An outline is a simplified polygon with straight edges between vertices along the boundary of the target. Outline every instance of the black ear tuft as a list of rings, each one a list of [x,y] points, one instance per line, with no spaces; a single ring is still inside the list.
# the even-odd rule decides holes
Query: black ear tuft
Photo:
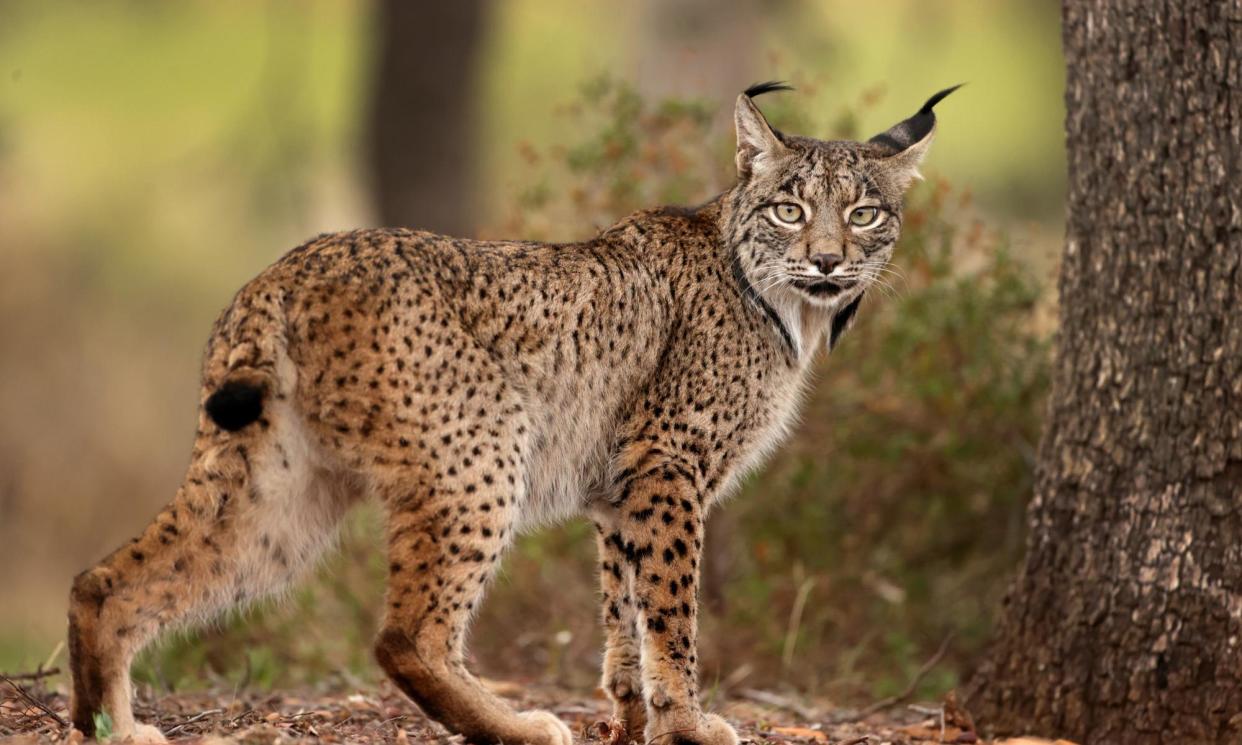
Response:
[[[896,152],[904,151],[912,145],[922,140],[930,134],[935,124],[934,106],[965,84],[958,84],[937,93],[930,97],[917,113],[886,131],[871,138],[869,142],[885,146]]]
[[[767,93],[781,91],[790,91],[795,89],[782,81],[768,81],[766,82],[754,84],[747,88],[744,93],[747,97],[752,98]]]
[[[924,105],[919,110],[918,114],[929,114],[933,113],[933,109],[939,102],[958,89],[962,87],[966,83],[960,83],[939,92],[930,97]]]

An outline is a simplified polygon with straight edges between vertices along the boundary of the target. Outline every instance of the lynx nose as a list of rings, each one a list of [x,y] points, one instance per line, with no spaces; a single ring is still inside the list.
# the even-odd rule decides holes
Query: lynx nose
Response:
[[[811,256],[809,260],[820,272],[826,276],[832,272],[835,268],[843,262],[843,256],[835,253],[819,253]]]

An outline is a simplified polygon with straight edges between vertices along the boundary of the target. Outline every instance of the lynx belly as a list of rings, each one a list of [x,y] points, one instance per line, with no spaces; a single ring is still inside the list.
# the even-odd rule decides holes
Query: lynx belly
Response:
[[[552,392],[549,403],[529,409],[538,413],[531,423],[533,432],[527,463],[526,505],[520,514],[516,527],[519,532],[526,532],[548,524],[561,522],[577,514],[586,503],[589,492],[601,485],[611,446],[609,435],[615,428],[614,402],[600,400],[575,386]]]

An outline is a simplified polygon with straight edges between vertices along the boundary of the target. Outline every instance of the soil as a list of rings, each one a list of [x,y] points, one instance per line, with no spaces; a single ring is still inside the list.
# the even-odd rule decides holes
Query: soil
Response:
[[[140,721],[158,726],[172,742],[281,744],[307,740],[328,742],[456,745],[465,741],[426,719],[411,702],[389,684],[375,687],[331,690],[305,689],[293,692],[213,691],[157,695],[140,687],[134,709]],[[839,745],[987,742],[976,736],[972,722],[951,700],[931,706],[895,705],[854,722],[859,713],[837,709],[770,692],[742,691],[725,701],[708,701],[708,707],[722,714],[737,728],[744,743]],[[78,744],[83,736],[66,725],[68,698],[58,685],[35,681],[0,682],[0,739],[7,742]],[[541,708],[554,712],[569,724],[581,744],[616,745],[609,724],[609,705],[600,693],[571,692],[547,686],[489,682],[490,686],[520,709]]]

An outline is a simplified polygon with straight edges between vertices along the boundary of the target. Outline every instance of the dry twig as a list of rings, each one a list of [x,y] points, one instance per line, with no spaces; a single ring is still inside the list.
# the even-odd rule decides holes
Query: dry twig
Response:
[[[58,714],[41,701],[32,696],[19,684],[7,676],[0,674],[0,679],[7,683],[17,693],[20,698],[28,704],[36,708],[52,719],[62,728],[66,728],[70,725]]]
[[[806,721],[817,719],[817,712],[791,698],[770,692],[756,689],[743,689],[736,694],[742,698],[776,708],[791,712]]]
[[[46,669],[41,667],[34,672],[26,673],[0,674],[0,676],[10,681],[19,680],[30,680],[35,681],[60,674],[61,670],[57,667]]]
[[[850,722],[859,721],[873,714],[904,702],[912,696],[923,679],[940,661],[944,656],[953,637],[952,632],[946,636],[933,656],[924,663],[912,678],[906,688],[899,694],[882,699],[847,717],[840,718],[834,721],[841,722]]]
[[[172,727],[164,732],[165,736],[169,736],[191,724],[198,722],[209,716],[222,713],[225,710],[217,708],[206,710]]]

